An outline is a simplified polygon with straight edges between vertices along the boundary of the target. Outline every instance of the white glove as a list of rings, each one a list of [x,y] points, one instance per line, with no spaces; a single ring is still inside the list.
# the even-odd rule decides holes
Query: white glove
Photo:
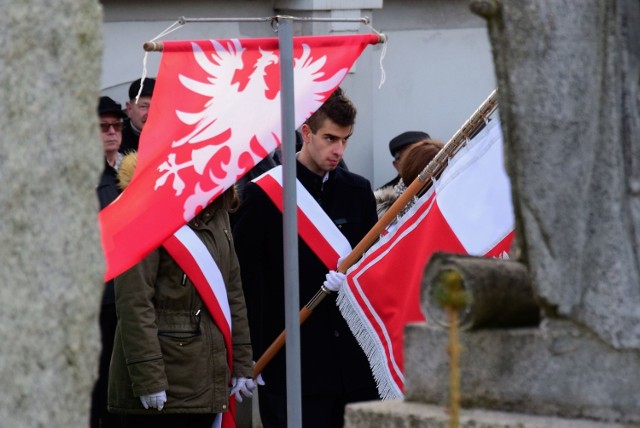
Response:
[[[329,290],[335,292],[339,291],[346,277],[345,274],[341,273],[337,271],[332,270],[326,275],[326,279],[322,285]]]
[[[257,386],[254,380],[251,378],[239,377],[241,378],[232,377],[232,388],[229,396],[235,395],[235,399],[239,402],[243,402],[243,396],[249,398],[253,396],[253,392]]]
[[[261,374],[257,374],[259,375],[255,378],[255,383],[256,381],[257,385],[264,386],[266,384],[264,380],[263,379]]]
[[[157,408],[159,411],[163,409],[164,404],[167,400],[166,391],[160,391],[160,392],[144,395],[139,397],[142,404],[145,409],[152,408]]]
[[[263,386],[265,385],[265,381],[264,381],[262,376],[260,372],[257,377],[254,378],[257,385]],[[255,361],[252,361],[253,366],[257,365]]]

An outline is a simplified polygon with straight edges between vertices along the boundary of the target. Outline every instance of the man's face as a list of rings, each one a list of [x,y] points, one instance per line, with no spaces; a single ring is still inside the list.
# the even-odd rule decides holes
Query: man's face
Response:
[[[321,125],[314,134],[306,123],[301,128],[304,143],[299,158],[300,162],[313,172],[322,176],[325,172],[334,170],[342,158],[347,145],[348,140],[352,133],[352,126],[343,127],[336,124],[329,119],[325,119]]]
[[[100,115],[99,118],[100,133],[103,144],[103,151],[105,156],[117,152],[120,147],[122,139],[122,119],[114,115]]]
[[[135,128],[142,130],[147,119],[150,106],[151,102],[151,97],[145,96],[141,96],[135,104],[135,99],[127,102],[126,105],[127,114]]]

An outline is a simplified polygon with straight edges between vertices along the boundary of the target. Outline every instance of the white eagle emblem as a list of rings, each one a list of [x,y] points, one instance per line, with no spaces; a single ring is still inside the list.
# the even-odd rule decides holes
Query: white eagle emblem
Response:
[[[270,100],[267,96],[268,91],[274,89],[268,87],[265,68],[279,62],[279,52],[261,49],[247,83],[243,88],[233,80],[236,72],[244,67],[242,54],[245,50],[239,39],[231,39],[225,45],[212,39],[213,52],[205,53],[198,44],[192,43],[194,57],[198,65],[208,76],[205,82],[180,73],[179,80],[185,88],[206,98],[201,111],[189,112],[176,110],[176,115],[181,122],[189,127],[190,132],[172,143],[172,150],[158,167],[161,176],[156,180],[155,189],[167,185],[170,180],[176,196],[187,192],[184,208],[184,216],[187,221],[195,216],[199,210],[230,186],[242,175],[280,144],[281,122],[280,89]],[[302,45],[302,52],[294,61],[295,122],[297,126],[321,105],[327,92],[335,88],[347,73],[348,69],[344,68],[323,80],[326,56],[314,59],[309,45]],[[190,155],[179,153],[186,150],[190,150]]]

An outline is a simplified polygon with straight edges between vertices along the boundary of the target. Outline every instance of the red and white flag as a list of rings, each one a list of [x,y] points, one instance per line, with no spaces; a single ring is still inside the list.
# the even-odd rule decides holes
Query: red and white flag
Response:
[[[367,355],[382,399],[397,399],[403,397],[404,386],[403,353],[403,334],[406,323],[426,321],[420,309],[420,288],[423,271],[432,254],[439,251],[490,257],[506,257],[513,237],[514,220],[509,179],[504,171],[502,141],[499,121],[497,115],[450,160],[442,175],[424,195],[365,254],[347,273],[346,286],[341,287],[338,302],[341,312]]]
[[[170,236],[281,143],[281,128],[279,43],[277,38],[188,41],[166,41],[155,85],[152,108],[141,136],[136,170],[129,185],[119,198],[98,214],[106,266],[105,280],[111,279],[139,261]],[[377,34],[362,35],[294,37],[294,66],[295,127],[299,126],[319,107],[341,82],[367,44],[379,43]]]

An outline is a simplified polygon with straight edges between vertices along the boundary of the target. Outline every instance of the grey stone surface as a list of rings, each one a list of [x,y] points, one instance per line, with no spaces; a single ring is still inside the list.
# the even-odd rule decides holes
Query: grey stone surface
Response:
[[[506,163],[513,187],[518,239],[523,261],[529,266],[536,291],[548,316],[564,316],[586,325],[615,348],[640,350],[640,3],[636,0],[502,0],[490,2],[501,6],[487,19],[498,80],[498,95],[505,142]]]
[[[461,394],[463,407],[489,409],[552,416],[595,419],[605,421],[633,423],[640,427],[640,355],[634,351],[615,350],[588,330],[567,321],[548,321],[546,325],[535,329],[482,330],[460,333],[461,353]],[[448,333],[422,324],[410,324],[405,331],[405,400],[447,406],[449,388]]]
[[[449,417],[444,408],[420,403],[399,401],[387,401],[385,402],[373,402],[352,404],[347,407],[345,418],[345,428],[450,428]],[[622,428],[631,426],[621,424],[598,422],[581,419],[571,419],[552,417],[543,417],[514,413],[499,412],[474,409],[462,409],[460,416],[460,428]]]
[[[99,337],[97,318],[102,290],[103,264],[99,241],[95,187],[102,167],[102,155],[96,113],[102,49],[100,4],[92,0],[76,0],[12,2],[2,0],[0,11],[0,130],[0,180],[2,187],[0,194],[0,309],[0,425],[4,427],[88,427],[90,395],[97,372]]]

